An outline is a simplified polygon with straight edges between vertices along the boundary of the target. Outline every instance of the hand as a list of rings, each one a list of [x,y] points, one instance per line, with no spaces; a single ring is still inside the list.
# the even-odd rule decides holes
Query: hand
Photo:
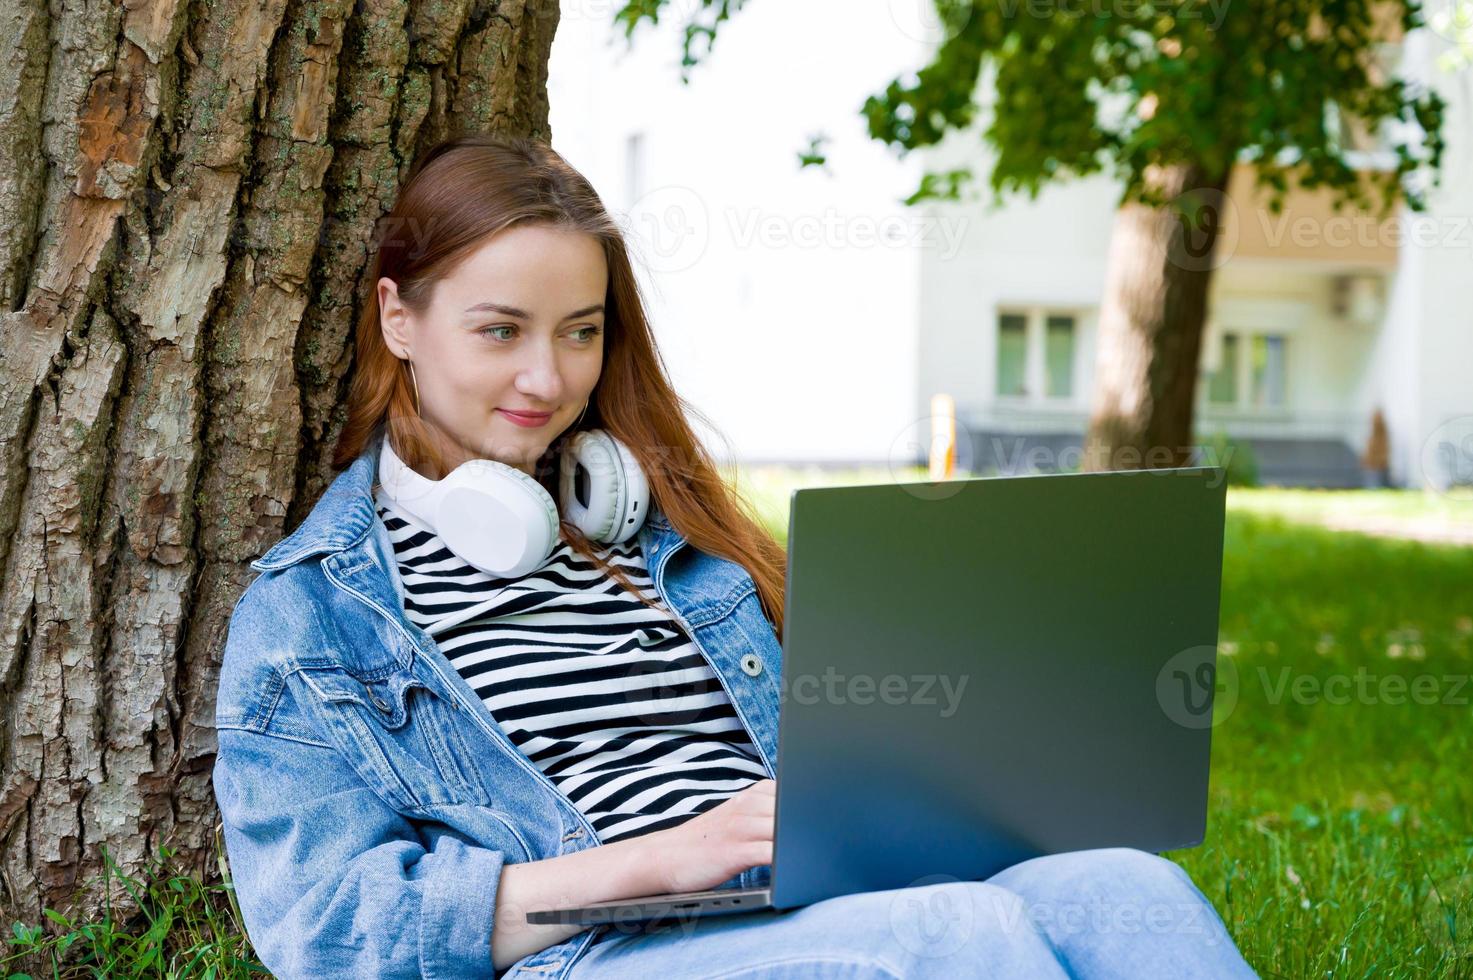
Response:
[[[675,826],[649,835],[652,853],[666,892],[685,892],[709,889],[749,868],[772,863],[775,810],[775,780],[763,778],[717,805]]]

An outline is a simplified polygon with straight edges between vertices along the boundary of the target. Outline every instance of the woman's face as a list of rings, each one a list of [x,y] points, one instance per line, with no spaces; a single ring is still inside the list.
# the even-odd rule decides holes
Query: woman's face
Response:
[[[420,415],[440,437],[448,472],[469,458],[494,459],[532,474],[537,461],[554,439],[578,419],[601,374],[608,267],[600,243],[588,234],[540,225],[522,225],[503,230],[486,241],[434,288],[432,303],[423,316],[416,316],[399,302],[396,282],[384,276],[377,283],[382,332],[391,352],[412,362],[420,398]],[[519,420],[508,413],[549,413]],[[436,479],[446,474],[423,474]]]

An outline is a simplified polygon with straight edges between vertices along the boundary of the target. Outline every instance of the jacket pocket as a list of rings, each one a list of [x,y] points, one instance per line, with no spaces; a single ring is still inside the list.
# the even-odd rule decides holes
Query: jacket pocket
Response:
[[[361,678],[340,667],[302,667],[298,672],[322,714],[326,727],[370,785],[390,804],[402,809],[441,805],[464,804],[487,805],[491,800],[475,775],[476,768],[469,760],[461,726],[468,723],[461,708],[407,668]]]

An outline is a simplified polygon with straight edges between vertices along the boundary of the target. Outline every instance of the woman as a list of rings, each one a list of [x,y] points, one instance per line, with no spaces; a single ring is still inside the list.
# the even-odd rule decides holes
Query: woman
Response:
[[[248,932],[265,965],[282,977],[445,977],[1132,976],[1252,976],[1211,906],[1177,864],[1131,848],[1085,851],[1026,860],[985,881],[944,881],[830,899],[800,909],[698,919],[667,928],[528,925],[527,910],[770,880],[785,555],[732,493],[694,436],[657,355],[622,238],[591,186],[544,143],[470,135],[438,146],[417,165],[385,226],[357,336],[355,373],[334,465],[343,470],[300,526],[251,565],[259,571],[232,613],[218,693],[215,784],[236,892]]]

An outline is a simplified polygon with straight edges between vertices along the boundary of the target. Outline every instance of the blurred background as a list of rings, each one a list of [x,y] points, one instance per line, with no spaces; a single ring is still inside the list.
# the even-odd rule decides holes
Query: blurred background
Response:
[[[813,0],[747,5],[720,26],[719,39],[681,84],[681,36],[703,4],[664,4],[659,22],[642,21],[631,42],[611,3],[564,2],[548,77],[553,143],[621,214],[636,250],[660,342],[681,392],[712,422],[712,452],[745,464],[896,467],[927,462],[936,394],[954,401],[957,467],[976,474],[1068,470],[1086,435],[1102,353],[1100,323],[1122,182],[1108,173],[1049,180],[1035,197],[903,203],[925,172],[969,166],[985,177],[998,158],[986,138],[996,74],[983,65],[974,94],[976,119],[905,156],[870,135],[860,108],[866,96],[924,67],[953,33],[929,0],[841,5]],[[1241,151],[1222,198],[1192,399],[1193,441],[1231,463],[1235,483],[1291,487],[1431,489],[1445,495],[1473,482],[1473,310],[1467,291],[1473,248],[1473,103],[1451,18],[1464,13],[1445,3],[1423,13],[1445,29],[1387,27],[1365,45],[1382,77],[1410,77],[1444,97],[1442,184],[1427,190],[1424,210],[1334,207],[1328,189],[1290,185],[1278,199],[1253,183],[1256,164]],[[1383,120],[1368,132],[1348,117],[1330,122],[1347,165],[1371,177],[1395,170],[1397,140],[1418,142],[1404,120]],[[821,135],[824,163],[802,166],[799,153]],[[1233,13],[1225,2],[1200,14],[1229,24]]]

